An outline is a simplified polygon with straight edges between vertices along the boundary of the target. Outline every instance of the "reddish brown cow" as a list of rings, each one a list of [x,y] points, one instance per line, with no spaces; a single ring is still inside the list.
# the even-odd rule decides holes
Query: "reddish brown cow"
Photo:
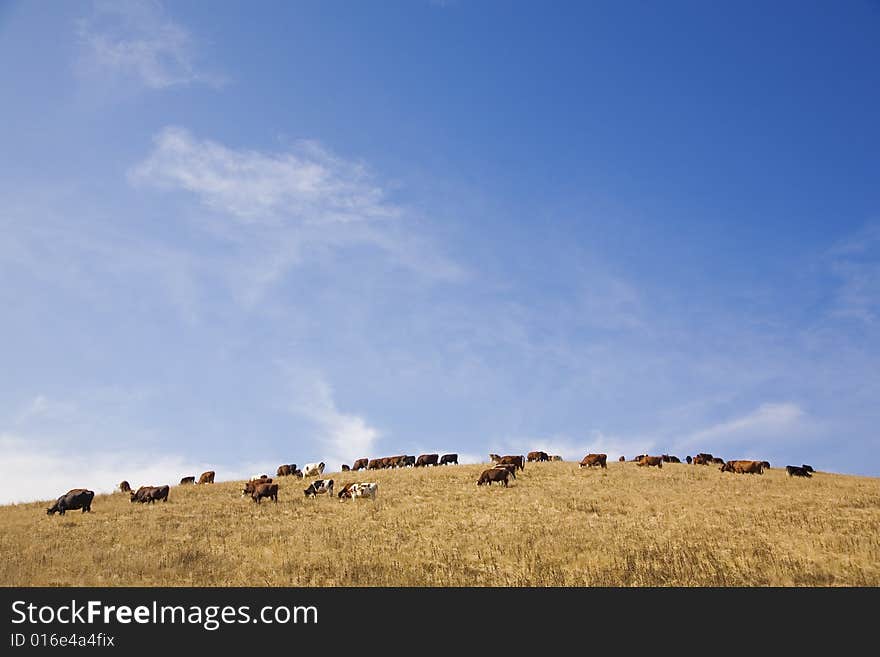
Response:
[[[763,465],[761,461],[747,460],[732,460],[723,464],[720,469],[721,472],[732,472],[740,474],[763,474]]]
[[[516,478],[516,472],[517,466],[513,464],[497,464],[493,466],[493,468],[500,469],[504,469],[508,471],[515,480]]]
[[[268,498],[273,500],[277,505],[278,499],[278,483],[257,483],[250,497],[257,503],[259,504],[262,498]]]
[[[483,471],[475,484],[479,486],[484,484],[501,483],[506,487],[508,486],[509,470],[497,467],[489,469]]]
[[[525,458],[521,455],[510,455],[500,456],[496,454],[490,454],[490,460],[495,464],[512,463],[516,465],[520,470],[524,470]]]
[[[413,467],[417,467],[438,466],[439,454],[423,454],[418,457]]]
[[[367,469],[369,464],[369,458],[361,458],[356,460],[352,466],[352,471],[357,471],[361,469]]]
[[[527,462],[543,462],[551,460],[549,456],[546,452],[541,451],[532,451],[527,454]]]
[[[661,469],[663,461],[661,456],[654,456],[644,455],[637,464],[639,466],[655,466]]]
[[[585,456],[579,464],[579,468],[598,466],[607,469],[607,454],[589,454]]]
[[[207,471],[202,473],[198,481],[199,484],[214,483],[215,473],[214,471]]]

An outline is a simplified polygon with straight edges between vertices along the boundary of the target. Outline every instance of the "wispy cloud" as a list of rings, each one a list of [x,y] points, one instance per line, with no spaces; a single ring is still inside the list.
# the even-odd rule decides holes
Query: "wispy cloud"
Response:
[[[79,19],[77,26],[80,48],[79,71],[84,74],[134,79],[152,90],[199,83],[218,87],[226,82],[222,76],[204,71],[199,64],[200,49],[196,39],[187,28],[171,19],[157,0],[125,0],[127,1],[95,2],[90,17]]]
[[[679,443],[682,446],[697,446],[708,443],[719,445],[735,443],[772,444],[773,439],[789,435],[792,430],[796,429],[807,415],[796,403],[784,402],[780,403],[764,403],[755,410],[745,415],[695,431]]]
[[[311,422],[316,427],[316,438],[319,444],[313,457],[315,461],[324,461],[329,469],[337,469],[342,462],[349,463],[356,459],[373,454],[373,447],[381,435],[379,430],[371,426],[365,418],[356,414],[343,412],[337,407],[332,386],[318,372],[302,373],[287,369],[291,395],[287,404],[286,410]]]
[[[187,129],[168,126],[155,136],[152,153],[129,171],[129,180],[136,186],[167,191],[180,191],[195,195],[201,206],[213,212],[212,222],[205,218],[200,224],[219,239],[232,243],[241,251],[243,264],[235,279],[245,289],[240,296],[248,306],[260,299],[266,288],[277,282],[293,267],[308,261],[320,261],[346,247],[367,246],[380,252],[400,266],[437,280],[458,281],[464,277],[464,269],[432,248],[430,240],[416,232],[419,221],[389,199],[387,193],[364,164],[338,157],[314,141],[300,142],[288,151],[279,153],[230,148],[215,141],[195,138]],[[406,218],[406,229],[399,224]]]
[[[859,320],[866,325],[876,325],[880,319],[880,224],[869,224],[855,235],[837,244],[828,251],[831,270],[837,279],[838,284],[831,308],[831,317]]]

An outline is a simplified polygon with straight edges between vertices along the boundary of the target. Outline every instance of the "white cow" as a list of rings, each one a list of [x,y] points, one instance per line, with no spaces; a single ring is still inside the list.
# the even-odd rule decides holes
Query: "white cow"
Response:
[[[352,498],[367,498],[375,500],[378,492],[378,483],[368,482],[356,483],[351,487],[350,492]]]
[[[332,497],[333,493],[334,482],[333,479],[317,479],[310,484],[308,488],[304,489],[305,497],[315,497],[319,494],[328,494],[328,497]]]
[[[319,463],[308,463],[304,465],[303,470],[303,477],[310,476],[319,476],[323,473],[325,466],[324,461]]]

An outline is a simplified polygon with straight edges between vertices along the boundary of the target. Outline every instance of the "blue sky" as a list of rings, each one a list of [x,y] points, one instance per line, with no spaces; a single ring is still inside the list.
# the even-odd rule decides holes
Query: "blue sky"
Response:
[[[411,0],[385,3],[321,2],[0,2],[0,308],[0,448],[0,503],[20,500],[36,475],[54,489],[172,482],[211,467],[221,480],[322,459],[333,469],[362,456],[457,451],[467,462],[540,448],[576,460],[588,452],[693,454],[698,451],[880,477],[880,12],[877,3],[552,3]]]

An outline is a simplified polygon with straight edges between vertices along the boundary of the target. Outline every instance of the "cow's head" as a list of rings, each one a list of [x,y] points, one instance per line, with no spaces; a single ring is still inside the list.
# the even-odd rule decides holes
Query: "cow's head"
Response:
[[[728,463],[724,463],[720,468],[721,473],[722,472],[733,472],[734,468]]]

